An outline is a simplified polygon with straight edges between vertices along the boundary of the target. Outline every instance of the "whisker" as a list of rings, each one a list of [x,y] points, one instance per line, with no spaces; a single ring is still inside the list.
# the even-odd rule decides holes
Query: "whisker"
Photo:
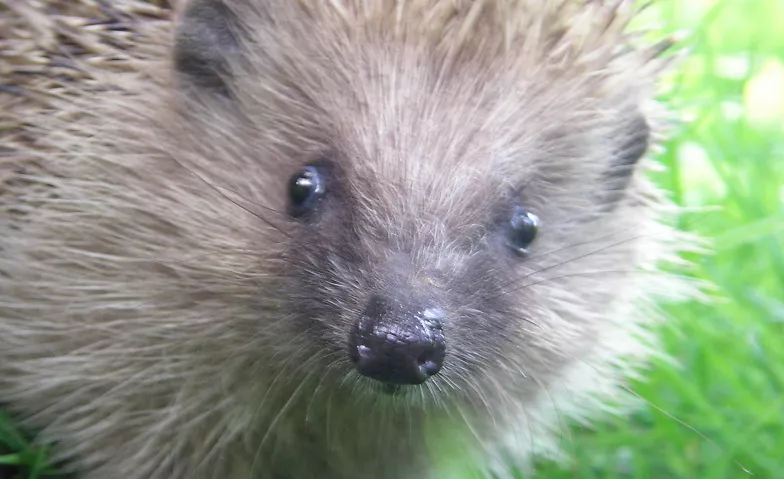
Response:
[[[172,156],[169,157],[181,167],[190,173],[199,180],[208,186],[214,191],[233,204],[244,210],[268,225],[285,236],[291,239],[291,235],[273,223],[262,216],[239,203],[220,191],[218,187],[214,185],[199,175],[194,171],[186,166],[180,161]]]
[[[726,454],[726,450],[722,447],[716,441],[712,440],[696,428],[663,409],[630,388],[622,384],[618,384],[618,386],[635,397],[641,400],[667,417],[688,429],[713,446],[718,448],[721,452]],[[564,354],[575,360],[584,364],[601,375],[600,369],[590,362],[566,351],[560,351]],[[733,459],[731,460],[743,471],[749,475],[755,475],[747,468],[737,460]]]
[[[566,436],[570,445],[571,445],[573,455],[576,455],[576,446],[572,435],[570,429],[566,428],[560,411],[555,400],[544,383],[541,382],[537,377],[532,375],[531,378],[545,393],[548,397],[556,413],[560,430],[566,432]]]
[[[550,281],[572,277],[608,274],[646,274],[664,276],[681,278],[682,279],[687,279],[689,278],[658,271],[636,270],[606,270],[602,271],[590,271],[566,274],[553,277],[546,278],[524,285],[520,288],[513,291],[518,291],[529,287],[534,286]],[[518,318],[524,320],[526,318]]]
[[[629,238],[592,251],[588,253],[581,255],[544,267],[520,277],[515,281],[520,281],[545,271],[568,264],[575,261],[589,257],[600,252],[609,250],[611,249],[641,238],[643,236],[636,236],[638,237]],[[500,296],[512,293],[524,288],[525,286],[522,287],[504,291],[500,294],[492,297],[489,299],[494,299]]]
[[[609,234],[589,240],[571,244],[563,247],[529,256],[525,259],[528,261],[541,258],[553,254],[574,248],[591,244],[617,235],[623,232],[628,231],[641,224],[646,223],[643,221],[633,223],[627,227],[621,229]],[[660,231],[656,231],[636,236],[617,244],[621,244],[630,241],[668,233],[672,231],[668,228],[665,228]],[[700,221],[704,220],[711,211],[701,213],[698,217],[687,222],[686,225],[693,225]],[[520,277],[500,286],[502,289],[520,280]],[[580,259],[580,257],[574,259]],[[536,274],[536,272],[530,274]]]
[[[637,398],[642,400],[652,407],[672,420],[685,427],[713,446],[718,448],[721,452],[726,454],[726,451],[715,441],[709,438],[702,432],[655,404],[641,396],[641,395],[625,385],[620,385],[620,387]],[[732,460],[742,471],[751,476],[755,475],[737,460],[733,459]]]
[[[507,315],[513,316],[518,319],[535,327],[543,331],[544,331],[544,328],[538,323],[532,319],[526,317],[513,312],[507,311],[504,313]]]
[[[215,185],[215,187],[221,189],[226,190],[236,195],[243,200],[257,207],[273,213],[277,214],[281,216],[286,216],[285,213],[261,204],[252,201],[242,195],[236,191],[227,187],[220,185]]]
[[[259,454],[265,446],[269,438],[271,437],[274,430],[285,414],[287,414],[302,390],[314,373],[311,371],[301,378],[287,400],[267,426],[267,430],[262,437],[250,468],[251,473],[254,471],[256,462],[259,458]],[[304,368],[309,368],[312,364],[322,360],[324,355],[314,355],[302,363],[289,374],[293,375]],[[285,368],[281,368],[282,372]]]

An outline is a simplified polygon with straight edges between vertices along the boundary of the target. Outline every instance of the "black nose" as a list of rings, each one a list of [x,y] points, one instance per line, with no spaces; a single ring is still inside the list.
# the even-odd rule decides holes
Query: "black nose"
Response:
[[[378,296],[374,296],[370,301],[364,313],[356,323],[349,342],[349,354],[357,369],[363,375],[386,383],[399,384],[420,384],[439,372],[444,361],[446,348],[442,327],[443,311],[438,308],[412,308],[393,304]]]

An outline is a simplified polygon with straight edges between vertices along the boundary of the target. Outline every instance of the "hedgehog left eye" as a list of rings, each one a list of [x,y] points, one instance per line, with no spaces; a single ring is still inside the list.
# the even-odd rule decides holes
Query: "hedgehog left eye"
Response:
[[[537,234],[539,226],[539,218],[534,214],[522,207],[515,207],[509,224],[508,237],[508,246],[516,253],[523,256],[527,254],[529,246],[534,240]]]
[[[297,217],[305,215],[313,211],[324,195],[326,190],[322,171],[317,166],[309,165],[304,167],[296,174],[291,177],[288,184],[289,206],[289,212],[293,217]]]

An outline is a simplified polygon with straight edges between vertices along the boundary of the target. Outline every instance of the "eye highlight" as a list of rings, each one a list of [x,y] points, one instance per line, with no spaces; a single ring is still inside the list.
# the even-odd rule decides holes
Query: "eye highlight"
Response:
[[[289,209],[289,214],[293,217],[301,217],[314,211],[326,192],[324,177],[323,173],[319,167],[310,165],[304,167],[290,178],[288,185]]]
[[[537,234],[540,222],[538,217],[526,209],[518,206],[514,208],[510,221],[509,226],[507,244],[518,255],[523,256],[528,253],[528,248],[535,238]]]

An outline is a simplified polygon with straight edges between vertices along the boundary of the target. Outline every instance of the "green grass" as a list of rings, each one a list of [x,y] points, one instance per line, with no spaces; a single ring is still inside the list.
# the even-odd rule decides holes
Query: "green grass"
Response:
[[[31,443],[18,429],[14,427],[8,416],[0,411],[0,479],[25,479],[52,478],[48,467],[46,450]]]
[[[591,430],[574,428],[565,445],[575,460],[565,468],[550,464],[541,465],[542,476],[551,479],[567,478],[710,479],[749,477],[738,462],[760,479],[784,478],[784,245],[784,27],[784,3],[780,0],[668,0],[649,12],[667,31],[690,30],[693,55],[669,79],[672,88],[665,97],[690,120],[676,128],[660,160],[669,168],[656,178],[679,203],[690,206],[719,206],[721,210],[682,225],[714,240],[715,253],[697,260],[696,275],[715,284],[720,292],[711,304],[688,303],[668,308],[678,326],[663,332],[667,348],[680,364],[655,364],[645,381],[632,386],[650,404],[631,418],[610,419]],[[33,445],[0,413],[0,478],[32,479],[41,475],[47,452]],[[657,409],[658,407],[702,433],[698,434]]]
[[[654,12],[669,30],[691,29],[691,57],[673,74],[667,99],[690,120],[676,128],[661,159],[668,169],[656,178],[680,204],[697,207],[718,206],[721,210],[698,218],[693,215],[685,218],[682,227],[709,237],[714,242],[714,254],[697,259],[696,275],[713,283],[720,290],[712,304],[689,303],[668,308],[678,327],[664,331],[665,344],[679,365],[657,363],[645,380],[632,388],[651,404],[631,418],[617,418],[598,425],[593,431],[575,429],[565,447],[575,455],[574,463],[563,469],[550,463],[541,468],[543,478],[637,478],[722,479],[750,477],[737,462],[760,479],[784,478],[784,27],[784,3],[779,0],[724,0],[716,2],[672,0]],[[704,437],[659,411],[658,407],[702,433]]]

